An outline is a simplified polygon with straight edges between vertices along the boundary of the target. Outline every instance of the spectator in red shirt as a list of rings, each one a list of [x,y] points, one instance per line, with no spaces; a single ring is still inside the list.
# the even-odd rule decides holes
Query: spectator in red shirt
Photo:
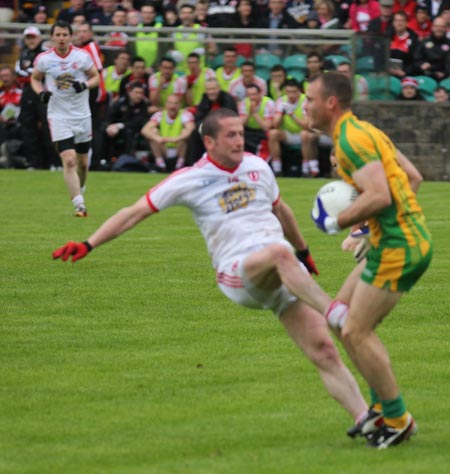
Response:
[[[397,67],[390,67],[390,74],[400,78],[407,76],[412,74],[414,69],[414,55],[417,44],[417,35],[411,30],[407,28],[407,15],[403,12],[398,12],[394,14],[393,24],[394,30],[391,38],[390,51],[390,58],[402,61]]]
[[[380,5],[378,0],[355,0],[355,2],[350,6],[349,15],[350,26],[354,31],[361,32],[367,31],[370,21],[380,16]]]
[[[401,11],[405,13],[406,13],[408,21],[414,17],[417,4],[418,3],[414,0],[394,0],[393,8],[393,12],[394,14]]]
[[[432,25],[428,11],[427,7],[423,4],[418,4],[415,13],[414,17],[409,20],[407,25],[409,29],[415,32],[420,41],[431,34],[431,25]]]

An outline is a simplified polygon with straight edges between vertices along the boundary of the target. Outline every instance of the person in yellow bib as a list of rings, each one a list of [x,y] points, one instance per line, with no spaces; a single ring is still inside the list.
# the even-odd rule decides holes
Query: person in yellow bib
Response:
[[[275,104],[273,100],[268,97],[263,95],[260,87],[256,84],[252,84],[247,87],[247,97],[239,103],[238,108],[241,121],[244,126],[244,147],[246,151],[256,154],[266,160],[268,160],[269,156],[267,137],[267,132],[272,127],[275,108]]]
[[[174,39],[172,55],[177,61],[177,72],[188,74],[188,68],[187,59],[190,53],[195,52],[200,56],[202,68],[204,64],[205,48],[205,34],[200,32],[202,29],[201,25],[195,22],[195,8],[192,4],[184,3],[178,9],[178,13],[181,23],[178,27],[178,31],[173,34],[173,41]],[[199,30],[199,32],[189,32],[184,30],[187,28],[197,30]]]
[[[216,70],[216,77],[219,83],[222,90],[229,93],[229,87],[232,82],[237,79],[241,76],[241,69],[237,66],[237,62],[238,56],[236,50],[233,46],[229,46],[224,49],[223,56],[223,66],[218,67]]]
[[[201,66],[201,57],[196,53],[190,53],[188,57],[187,62],[189,72],[186,78],[187,83],[186,102],[188,106],[195,106],[200,103],[205,92],[205,86],[207,79],[215,79],[215,72],[209,68]]]
[[[191,112],[181,108],[179,96],[172,94],[167,99],[164,110],[155,113],[141,130],[141,134],[148,140],[157,167],[162,173],[172,168],[174,163],[176,169],[182,168],[185,164],[187,145],[188,140],[195,127],[195,119]]]
[[[154,66],[158,59],[159,45],[157,40],[158,36],[158,32],[155,31],[151,32],[146,32],[141,29],[144,28],[162,28],[162,23],[155,21],[156,15],[157,13],[154,4],[149,2],[143,4],[140,9],[140,13],[142,20],[137,27],[136,40],[134,43],[135,51],[135,55],[144,58],[147,73],[151,73]]]
[[[380,130],[371,124],[358,119],[351,111],[352,83],[340,72],[329,72],[312,81],[308,88],[305,108],[312,126],[327,133],[333,140],[337,171],[344,180],[358,190],[359,194],[350,206],[335,217],[328,215],[319,200],[319,213],[312,217],[318,228],[329,234],[335,234],[344,229],[367,220],[370,234],[370,248],[365,259],[360,262],[350,274],[336,297],[349,305],[348,315],[338,320],[327,316],[328,324],[340,333],[340,337],[347,352],[371,389],[372,405],[369,410],[348,432],[349,436],[367,435],[369,446],[379,449],[387,448],[409,439],[417,430],[417,426],[411,414],[407,409],[392,369],[387,350],[375,332],[376,328],[396,306],[404,293],[412,288],[428,268],[432,257],[432,240],[406,168],[402,163],[403,158],[389,138]]]
[[[130,54],[126,51],[122,50],[117,52],[114,60],[114,64],[102,70],[102,74],[106,91],[112,96],[113,100],[118,100],[120,93],[120,86],[123,78],[132,74],[130,66],[131,59]]]
[[[301,139],[300,134],[302,130],[309,127],[308,119],[304,116],[303,105],[305,97],[301,92],[300,85],[295,79],[286,79],[284,86],[285,95],[276,100],[273,126],[268,135],[272,169],[276,175],[281,175],[282,169],[281,144],[291,145],[297,147],[301,145]]]

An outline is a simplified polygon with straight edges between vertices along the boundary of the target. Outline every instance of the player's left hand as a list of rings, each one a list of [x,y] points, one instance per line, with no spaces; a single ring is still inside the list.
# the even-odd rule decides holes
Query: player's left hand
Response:
[[[309,272],[309,273],[319,275],[319,272],[313,259],[310,253],[308,248],[303,249],[305,250],[296,250],[295,254],[299,261],[301,261],[305,266]]]
[[[324,208],[324,207],[320,198],[317,198],[317,203],[319,210],[318,216],[314,217],[313,213],[310,215],[318,228],[324,232],[330,235],[334,235],[341,231],[341,229],[338,224],[336,217],[332,217],[328,215]]]
[[[74,81],[72,84],[73,88],[75,89],[76,93],[80,93],[85,90],[87,89],[87,84],[84,82]]]
[[[72,262],[76,262],[76,261],[85,257],[93,248],[88,241],[80,242],[76,242],[70,241],[63,246],[55,250],[52,254],[53,259],[61,258],[63,261],[67,261],[72,255]]]

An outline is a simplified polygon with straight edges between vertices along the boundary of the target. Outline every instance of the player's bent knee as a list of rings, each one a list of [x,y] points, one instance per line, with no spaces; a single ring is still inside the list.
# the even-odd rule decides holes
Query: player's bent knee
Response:
[[[339,354],[331,338],[327,337],[314,343],[312,350],[308,354],[309,359],[319,368],[324,369],[341,364]]]
[[[266,248],[270,251],[272,260],[276,263],[279,263],[289,261],[294,261],[295,258],[289,248],[281,244],[275,243],[270,245]]]

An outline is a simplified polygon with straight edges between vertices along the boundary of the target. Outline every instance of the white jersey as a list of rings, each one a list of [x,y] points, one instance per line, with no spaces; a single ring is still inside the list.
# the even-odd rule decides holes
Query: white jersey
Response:
[[[243,160],[237,168],[231,170],[225,169],[214,162],[206,154],[194,165],[175,172],[147,192],[147,199],[152,210],[156,212],[174,205],[181,205],[190,208],[196,223],[206,241],[208,250],[214,267],[218,272],[223,271],[227,264],[253,249],[257,249],[270,243],[284,241],[284,236],[280,221],[272,212],[274,205],[280,200],[279,189],[273,172],[265,161],[254,155],[245,152]]]
[[[238,102],[245,99],[247,91],[246,85],[244,84],[242,76],[230,82],[228,91]],[[260,89],[262,95],[265,96],[267,95],[267,84],[265,80],[255,75],[251,83],[257,84]]]
[[[86,82],[87,78],[85,71],[89,70],[94,64],[92,59],[88,52],[71,45],[67,56],[62,56],[53,48],[37,56],[34,64],[37,70],[45,74],[45,83],[46,87],[52,94],[48,106],[48,116],[53,119],[59,120],[66,119],[76,119],[87,118],[91,116],[89,104],[89,90],[87,89],[78,94],[72,86],[73,81]]]

